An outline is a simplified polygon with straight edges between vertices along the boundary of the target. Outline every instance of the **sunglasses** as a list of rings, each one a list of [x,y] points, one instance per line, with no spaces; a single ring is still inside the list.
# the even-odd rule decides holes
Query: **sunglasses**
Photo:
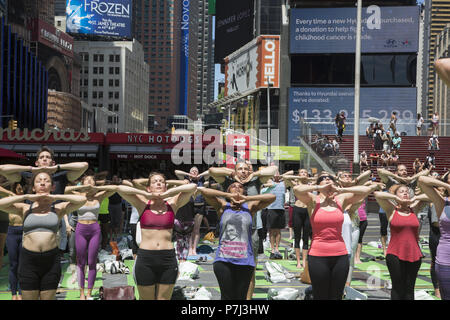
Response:
[[[329,175],[324,175],[326,176],[322,176],[318,178],[317,183],[318,184],[322,181],[326,179],[328,179],[334,181],[334,177],[333,177]]]

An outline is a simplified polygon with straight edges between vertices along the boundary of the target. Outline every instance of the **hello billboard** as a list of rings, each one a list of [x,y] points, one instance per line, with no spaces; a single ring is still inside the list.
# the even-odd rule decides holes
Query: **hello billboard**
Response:
[[[357,8],[304,8],[291,10],[290,31],[290,53],[355,53],[356,39],[356,25]],[[373,5],[362,8],[361,51],[367,53],[398,52],[417,52],[419,35],[419,6],[383,7]]]
[[[66,29],[68,33],[79,34],[86,34],[104,36],[131,37],[132,0],[111,0],[107,1],[101,0],[68,0],[66,7]]]

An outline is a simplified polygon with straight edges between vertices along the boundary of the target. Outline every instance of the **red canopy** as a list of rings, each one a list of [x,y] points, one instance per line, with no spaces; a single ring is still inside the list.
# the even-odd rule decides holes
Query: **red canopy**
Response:
[[[26,159],[26,157],[8,149],[2,148],[0,148],[0,158],[5,158],[22,159]]]

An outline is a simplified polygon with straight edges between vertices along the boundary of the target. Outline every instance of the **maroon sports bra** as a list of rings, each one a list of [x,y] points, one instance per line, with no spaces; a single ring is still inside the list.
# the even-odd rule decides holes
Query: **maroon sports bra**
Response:
[[[175,214],[174,214],[173,210],[170,205],[166,201],[165,203],[167,207],[167,211],[163,214],[155,214],[150,208],[151,201],[149,201],[146,206],[140,218],[140,224],[142,229],[159,229],[157,230],[166,229],[172,229],[174,225]]]

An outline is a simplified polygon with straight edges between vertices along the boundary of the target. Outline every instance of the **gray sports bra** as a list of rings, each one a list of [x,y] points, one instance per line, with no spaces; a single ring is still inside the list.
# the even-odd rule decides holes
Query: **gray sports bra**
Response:
[[[56,234],[58,230],[60,220],[58,216],[55,212],[54,204],[52,204],[51,211],[47,214],[44,215],[32,213],[32,205],[30,205],[29,211],[25,217],[23,224],[23,234],[26,235],[30,233],[43,231],[48,232],[54,233]]]
[[[79,222],[81,220],[87,221],[85,220],[98,220],[98,217],[100,209],[100,203],[97,203],[97,205],[91,206],[84,206],[80,208],[77,210],[78,214],[78,218]]]

